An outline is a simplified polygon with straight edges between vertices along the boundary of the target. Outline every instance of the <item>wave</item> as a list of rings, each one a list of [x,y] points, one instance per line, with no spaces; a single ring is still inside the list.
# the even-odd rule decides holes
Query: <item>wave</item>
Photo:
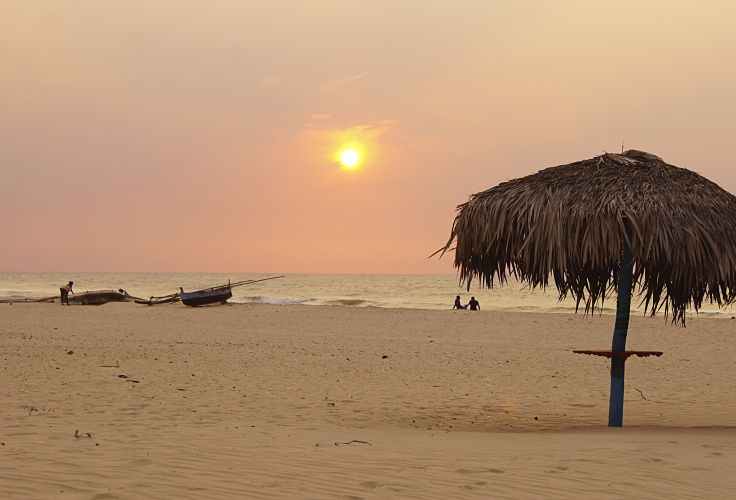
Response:
[[[280,297],[258,296],[247,296],[245,297],[235,297],[232,302],[245,303],[258,303],[262,304],[285,305],[307,304],[314,299],[295,297]]]
[[[327,305],[335,305],[353,307],[357,307],[370,305],[369,301],[361,299],[336,299],[332,300],[328,300],[324,302]]]
[[[286,305],[304,304],[311,305],[327,305],[353,307],[365,307],[373,304],[371,302],[363,299],[351,299],[345,298],[341,299],[315,298],[291,297],[277,297],[256,295],[254,296],[234,297],[232,301],[238,303],[254,303],[263,304]]]

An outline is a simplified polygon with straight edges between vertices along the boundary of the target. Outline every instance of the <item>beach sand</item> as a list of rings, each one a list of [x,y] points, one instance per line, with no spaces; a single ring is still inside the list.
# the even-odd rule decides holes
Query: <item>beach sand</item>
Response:
[[[149,307],[126,304],[61,307],[57,304],[0,305],[0,498],[186,499],[191,498],[488,498],[593,497],[732,498],[736,487],[736,393],[733,376],[736,319],[694,318],[684,330],[660,318],[632,317],[627,348],[665,351],[661,358],[631,358],[627,364],[624,429],[607,429],[609,365],[606,359],[572,354],[571,349],[607,349],[610,345],[614,317],[529,313],[409,310],[315,306],[238,305],[189,308],[179,305]]]

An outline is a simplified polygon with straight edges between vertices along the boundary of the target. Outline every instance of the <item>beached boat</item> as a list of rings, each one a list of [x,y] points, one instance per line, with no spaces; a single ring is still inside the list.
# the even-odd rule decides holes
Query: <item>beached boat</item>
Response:
[[[102,290],[78,292],[69,296],[69,304],[80,305],[101,305],[110,302],[125,302],[143,300],[130,295],[122,288],[117,290]],[[39,303],[43,302],[52,303],[60,300],[59,294],[41,298],[25,297],[10,297],[0,298],[0,303],[32,302]]]
[[[232,297],[232,292],[230,284],[192,292],[185,292],[181,287],[180,290],[179,297],[184,305],[191,306],[200,306],[217,303],[226,303],[228,299]]]
[[[232,296],[232,288],[285,277],[283,276],[276,276],[255,280],[245,280],[233,283],[228,282],[226,285],[220,285],[191,292],[185,292],[180,286],[180,292],[176,296],[181,300],[184,305],[191,306],[200,306],[218,303],[226,303]],[[153,303],[164,303],[155,301],[151,302],[138,302],[141,303],[148,303],[150,306]],[[163,297],[166,299],[175,296],[173,295]]]
[[[134,298],[124,291],[126,290],[121,289],[117,290],[104,290],[80,292],[69,296],[69,304],[88,305],[101,305],[110,302],[127,302]]]

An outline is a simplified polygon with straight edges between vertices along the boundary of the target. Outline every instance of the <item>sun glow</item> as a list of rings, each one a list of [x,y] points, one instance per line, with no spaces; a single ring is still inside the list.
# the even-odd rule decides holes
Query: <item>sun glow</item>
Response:
[[[340,165],[343,170],[355,170],[359,168],[364,161],[364,149],[362,145],[354,141],[346,141],[341,144],[339,148],[335,151],[334,156],[335,161]]]
[[[360,159],[360,155],[356,149],[351,148],[342,150],[340,154],[340,162],[343,167],[351,169],[357,167],[359,163]]]

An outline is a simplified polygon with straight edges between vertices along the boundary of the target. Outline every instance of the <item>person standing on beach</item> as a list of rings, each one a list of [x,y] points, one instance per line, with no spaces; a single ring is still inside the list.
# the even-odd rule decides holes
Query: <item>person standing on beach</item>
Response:
[[[467,306],[463,306],[461,302],[461,301],[459,294],[456,298],[452,309],[465,309],[466,307]]]
[[[74,295],[73,288],[73,281],[69,281],[68,284],[65,285],[60,288],[61,300],[61,305],[65,305],[63,304],[69,305],[69,301],[68,296],[70,292]]]
[[[478,301],[476,300],[474,296],[473,296],[468,304],[468,306],[472,311],[480,310],[480,306]]]

